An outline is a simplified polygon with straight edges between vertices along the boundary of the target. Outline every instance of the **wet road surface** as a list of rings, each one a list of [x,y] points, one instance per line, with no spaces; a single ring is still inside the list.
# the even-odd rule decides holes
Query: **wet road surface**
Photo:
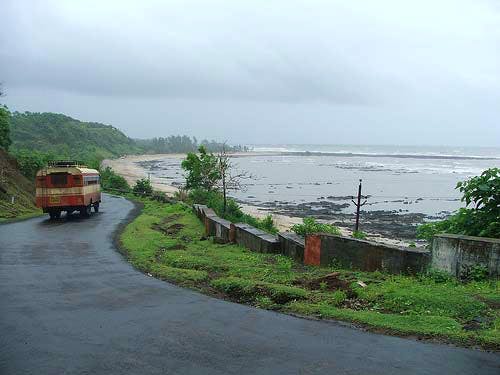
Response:
[[[72,218],[51,223],[44,217],[0,226],[0,374],[108,374],[404,374],[500,374],[500,355],[374,334],[331,323],[307,320],[214,299],[149,277],[133,269],[113,247],[113,233],[134,206],[124,199],[106,196],[100,213],[88,219]]]

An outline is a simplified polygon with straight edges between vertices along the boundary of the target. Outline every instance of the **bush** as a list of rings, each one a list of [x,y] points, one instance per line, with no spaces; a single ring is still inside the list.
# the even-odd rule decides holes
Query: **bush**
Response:
[[[101,179],[101,187],[105,190],[116,190],[124,192],[130,192],[130,187],[125,179],[121,176],[115,173],[110,167],[106,167],[105,169],[100,171]]]
[[[363,240],[367,238],[366,232],[365,234],[364,232],[357,230],[359,231],[353,231],[352,233],[352,237],[356,239],[360,239]]]
[[[313,218],[309,217],[303,219],[303,224],[296,224],[290,229],[299,235],[304,236],[309,234],[318,233],[327,233],[337,235],[341,235],[339,228],[333,225],[321,223],[319,223]]]
[[[151,195],[153,191],[150,181],[147,179],[139,179],[141,180],[137,180],[135,185],[133,188],[133,193],[137,195]]]
[[[441,233],[463,234],[464,235],[500,238],[500,168],[492,168],[485,171],[479,176],[473,177],[463,182],[459,182],[456,187],[463,193],[462,201],[466,202],[466,206],[472,205],[474,208],[461,208],[456,213],[445,220],[427,223],[419,226],[417,229],[417,237],[428,240],[431,240],[434,235]]]

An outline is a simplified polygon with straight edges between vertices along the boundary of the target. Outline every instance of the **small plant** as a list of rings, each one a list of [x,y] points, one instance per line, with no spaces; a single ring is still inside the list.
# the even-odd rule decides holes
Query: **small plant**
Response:
[[[416,243],[413,241],[409,243],[408,247],[412,248],[416,248]]]
[[[337,235],[341,235],[339,228],[331,224],[319,223],[312,217],[308,217],[303,219],[303,224],[296,224],[290,229],[294,232],[299,235],[304,236],[315,233],[325,233]]]
[[[356,239],[358,239],[365,240],[367,237],[366,233],[365,233],[361,231],[357,230],[352,232],[352,237]]]
[[[174,198],[179,201],[186,202],[188,202],[189,198],[189,194],[187,190],[182,188],[180,189],[174,193]]]
[[[153,191],[152,186],[149,179],[141,179],[136,181],[136,185],[133,188],[133,193],[137,195],[151,195]]]
[[[151,195],[151,199],[164,203],[170,202],[171,201],[169,197],[167,197],[166,193],[161,191],[153,191]]]
[[[444,283],[449,282],[454,280],[452,276],[446,272],[436,269],[430,269],[423,275],[422,279],[428,278],[437,283]]]
[[[489,274],[487,267],[479,265],[474,265],[472,266],[464,268],[466,269],[462,272],[461,277],[462,279],[468,281],[483,281],[487,279]]]

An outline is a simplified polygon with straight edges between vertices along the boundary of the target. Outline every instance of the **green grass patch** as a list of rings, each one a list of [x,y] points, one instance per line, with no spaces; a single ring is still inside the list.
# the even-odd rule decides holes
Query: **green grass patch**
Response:
[[[202,292],[263,308],[329,319],[335,319],[359,323],[373,329],[395,334],[433,337],[463,345],[477,345],[496,350],[500,349],[499,281],[477,281],[464,283],[433,273],[416,277],[390,275],[379,272],[365,272],[327,267],[311,267],[302,265],[285,256],[255,253],[233,244],[218,244],[204,238],[204,227],[188,206],[181,204],[167,204],[142,198],[144,205],[142,213],[126,227],[121,236],[124,251],[131,263],[139,269],[156,277],[198,290]],[[357,281],[363,281],[366,287],[360,286]]]

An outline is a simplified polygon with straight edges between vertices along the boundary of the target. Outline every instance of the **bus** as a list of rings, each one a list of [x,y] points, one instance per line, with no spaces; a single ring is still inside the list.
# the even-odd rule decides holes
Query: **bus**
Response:
[[[64,210],[68,215],[75,211],[79,211],[81,216],[90,217],[92,206],[97,214],[99,210],[99,206],[101,202],[100,179],[99,172],[75,161],[67,160],[50,161],[46,167],[37,172],[36,177],[36,205],[43,210],[44,213],[48,213],[51,219],[55,219],[59,218]]]

